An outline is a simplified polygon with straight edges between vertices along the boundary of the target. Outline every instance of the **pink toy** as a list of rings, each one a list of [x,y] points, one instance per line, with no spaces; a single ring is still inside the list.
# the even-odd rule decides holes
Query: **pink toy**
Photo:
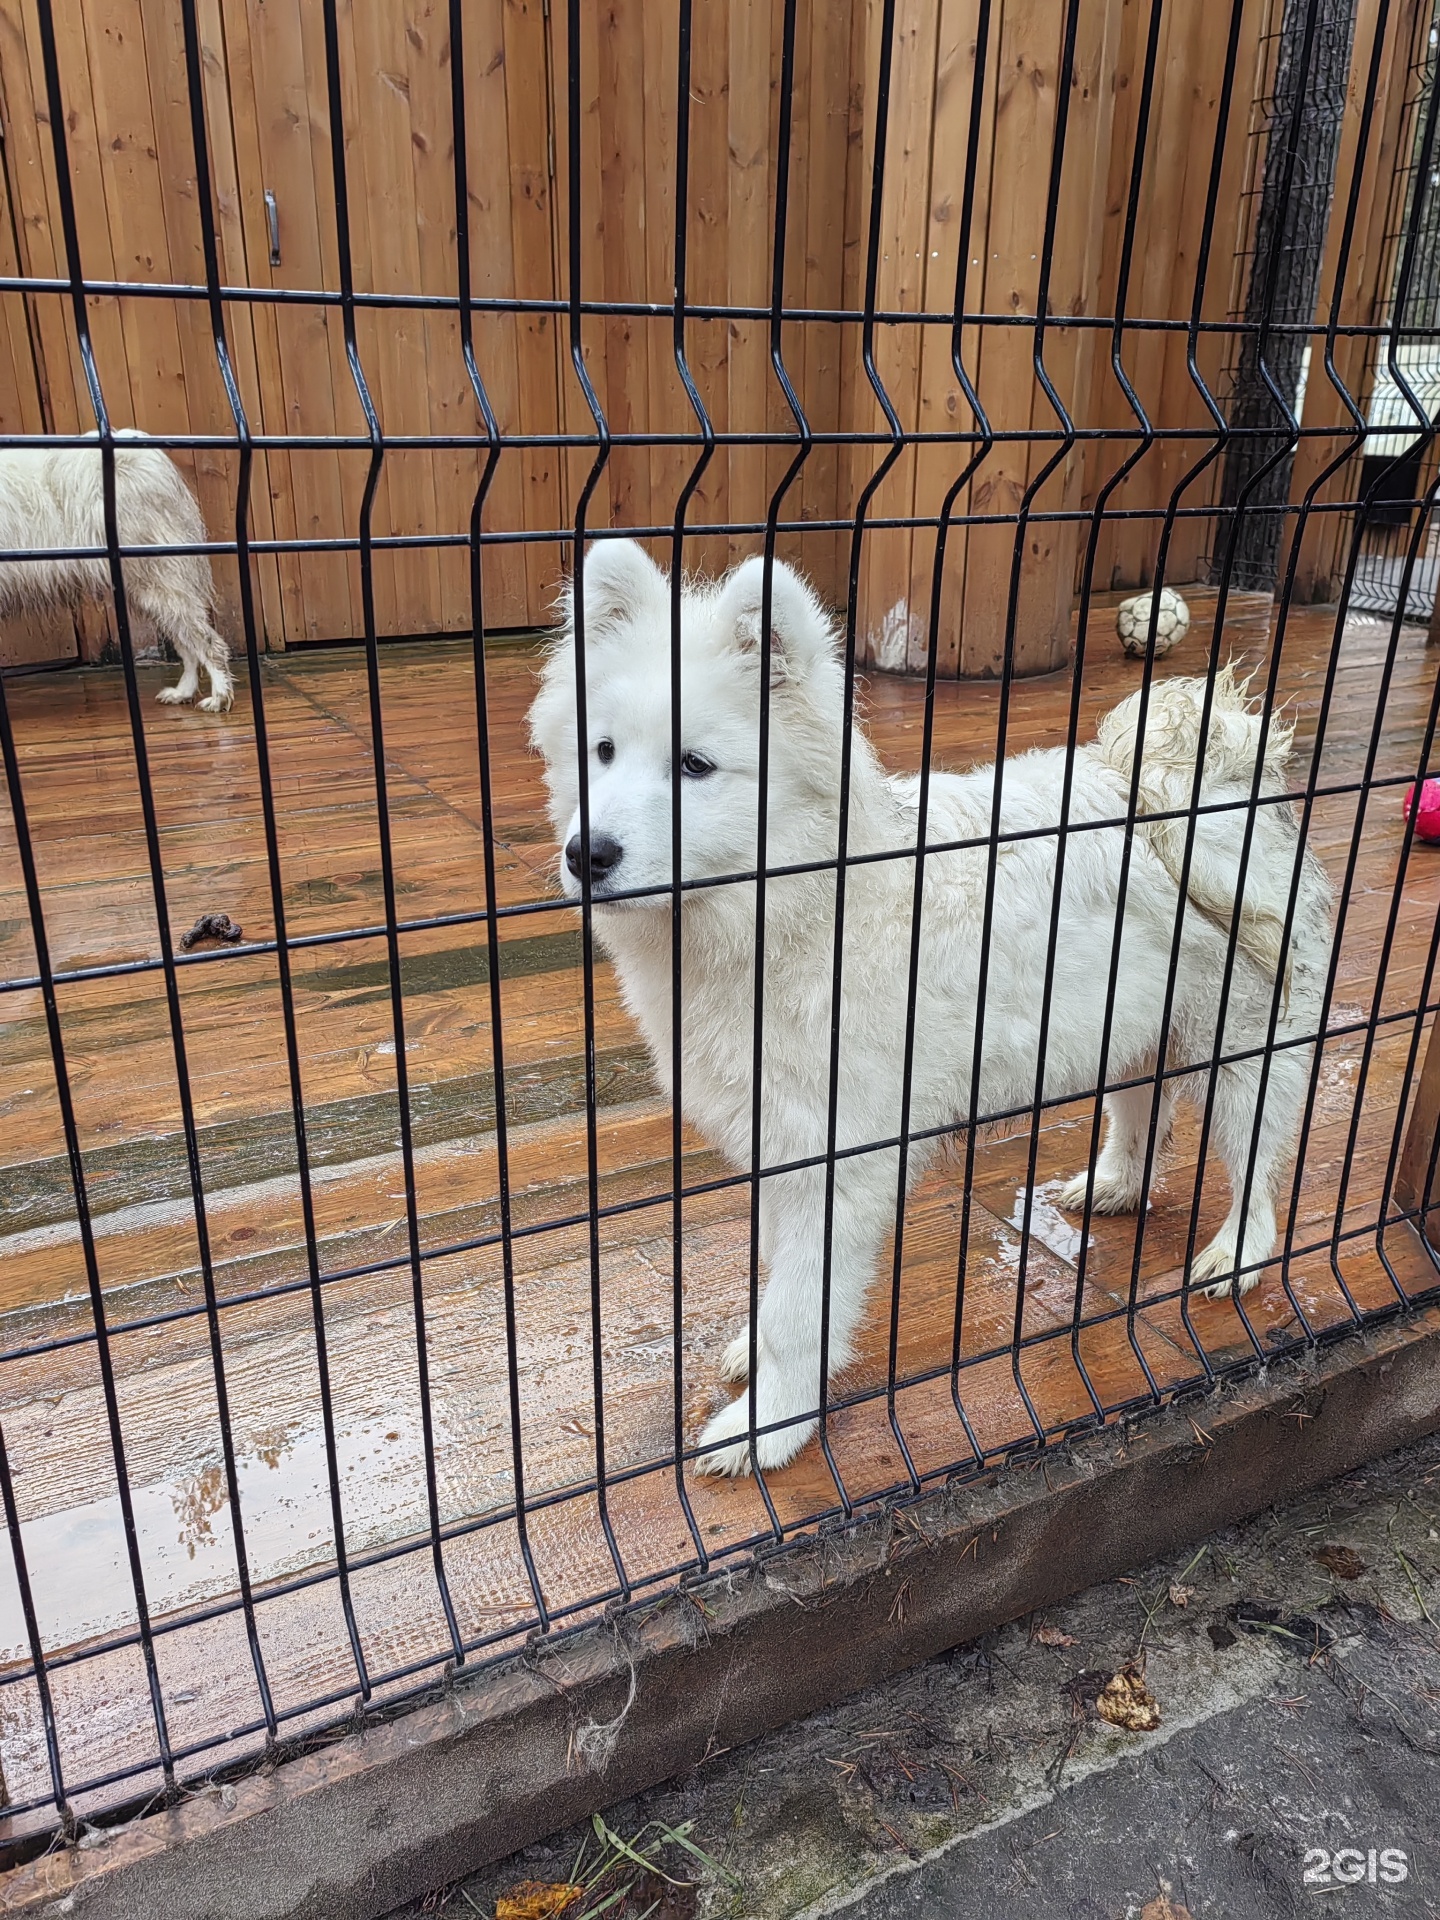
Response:
[[[1425,779],[1422,785],[1415,821],[1414,833],[1417,839],[1430,843],[1440,842],[1440,779]],[[1405,796],[1404,815],[1409,821],[1416,788],[1412,785]]]

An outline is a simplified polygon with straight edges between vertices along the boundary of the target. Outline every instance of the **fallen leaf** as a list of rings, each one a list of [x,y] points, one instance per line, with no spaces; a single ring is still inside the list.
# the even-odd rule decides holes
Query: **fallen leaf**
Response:
[[[1148,1689],[1140,1672],[1131,1664],[1116,1673],[1098,1695],[1096,1709],[1100,1716],[1113,1725],[1131,1732],[1153,1731],[1161,1724],[1160,1706]]]
[[[1338,1579],[1349,1580],[1357,1579],[1367,1571],[1367,1565],[1354,1550],[1346,1546],[1337,1544],[1327,1544],[1315,1551],[1314,1558]]]
[[[571,1883],[550,1883],[528,1880],[516,1884],[497,1898],[494,1920],[559,1920],[583,1895],[584,1887]]]
[[[1046,1624],[1036,1629],[1033,1636],[1039,1643],[1052,1647],[1070,1647],[1077,1644],[1076,1639],[1055,1626]]]
[[[1172,1605],[1178,1608],[1185,1608],[1196,1590],[1193,1586],[1188,1586],[1173,1582],[1169,1587],[1169,1599]]]
[[[1161,1893],[1156,1899],[1146,1904],[1141,1911],[1141,1920],[1192,1920],[1189,1910],[1182,1905],[1171,1901],[1167,1894]]]

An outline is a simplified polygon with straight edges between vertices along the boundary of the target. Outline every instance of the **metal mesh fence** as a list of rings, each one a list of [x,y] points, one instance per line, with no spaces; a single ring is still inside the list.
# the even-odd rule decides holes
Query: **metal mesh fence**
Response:
[[[313,288],[226,277],[218,235],[226,196],[201,0],[165,14],[204,271],[183,281],[100,271],[77,175],[87,123],[50,0],[26,21],[60,272],[0,276],[34,334],[61,315],[97,435],[7,433],[5,450],[81,448],[95,465],[100,539],[7,538],[0,573],[94,560],[113,599],[119,673],[1,680],[4,1066],[14,1130],[0,1230],[1,1713],[10,1838],[19,1846],[148,1804],[720,1570],[1407,1311],[1437,1288],[1423,1225],[1436,1157],[1419,1071],[1435,996],[1436,888],[1402,795],[1430,764],[1440,687],[1413,627],[1430,561],[1435,125],[1431,9],[1291,0],[1280,20],[1244,307],[1217,319],[1211,279],[1264,36],[1247,0],[1205,22],[1216,80],[1205,142],[1175,138],[1186,10],[1150,0],[1128,46],[1130,116],[1103,152],[1087,104],[1114,95],[1124,9],[1064,0],[1044,59],[993,0],[927,28],[895,0],[855,13],[846,181],[807,173],[808,230],[853,233],[839,304],[807,294],[795,120],[819,85],[820,13],[675,0],[644,76],[668,115],[642,166],[668,216],[663,299],[604,292],[620,238],[588,199],[621,165],[597,138],[596,93],[633,84],[578,0],[545,17],[553,84],[508,105],[514,129],[544,117],[555,162],[552,285],[486,292],[470,226],[530,179],[484,171],[498,125],[476,106],[463,0],[408,26],[446,51],[422,157],[444,169],[452,291],[359,284],[352,240],[372,158],[346,18],[326,0],[285,78],[329,130],[314,188],[331,274]],[[97,339],[110,302],[170,303],[214,362],[228,430],[151,435],[151,447],[228,461],[229,519],[200,541],[125,538],[126,460]],[[213,734],[143,706],[138,567],[169,555],[233,568],[241,688]],[[335,325],[354,429],[319,434],[258,420],[239,339],[278,312]],[[732,50],[765,41],[773,71],[722,215],[699,207],[699,45],[720,23]],[[266,566],[343,567],[362,652],[267,652]],[[507,551],[572,579],[560,644],[542,659],[496,631],[489,568]],[[502,319],[551,342],[564,422],[518,429],[495,402]],[[279,457],[349,460],[359,477],[335,522],[257,530]],[[413,650],[392,564],[437,552],[463,563],[462,636]],[[242,813],[253,877],[248,938],[187,949],[191,866],[239,862]],[[377,524],[391,476],[462,456],[474,481],[464,526]],[[893,289],[896,197],[913,190],[954,244],[949,294]],[[445,431],[387,424],[387,394],[422,330],[456,408]],[[1392,206],[1385,310],[1346,318],[1366,205]],[[1140,607],[1133,660],[1110,637],[1115,585],[1183,585],[1193,620],[1175,650],[1159,598]],[[990,306],[972,278],[1006,223],[1034,296]],[[569,475],[563,521],[497,509],[509,473]],[[1018,116],[1013,71],[1049,106],[1019,141],[1035,177],[991,164]],[[1076,197],[1098,213],[1093,307],[1075,294]],[[872,569],[904,539],[898,623],[873,619]],[[1298,555],[1333,537],[1332,596],[1298,604]],[[695,295],[701,239],[751,275]],[[364,889],[335,884],[357,818],[374,852]],[[834,560],[829,610],[794,576],[823,540]],[[551,813],[526,741],[540,672]],[[833,362],[843,408],[812,419],[806,381]],[[131,867],[111,871],[104,810],[127,811]],[[217,1118],[216,1058],[255,1112]],[[978,678],[954,676],[986,618],[997,639]],[[748,342],[764,372],[746,416],[736,367]],[[627,515],[621,478],[646,459],[646,512]],[[615,377],[643,335],[650,388]],[[295,214],[269,196],[271,262]],[[1059,656],[1031,655],[1043,598]],[[846,461],[829,510],[804,489]],[[1382,366],[1415,425],[1394,428]],[[946,403],[921,407],[936,354]]]

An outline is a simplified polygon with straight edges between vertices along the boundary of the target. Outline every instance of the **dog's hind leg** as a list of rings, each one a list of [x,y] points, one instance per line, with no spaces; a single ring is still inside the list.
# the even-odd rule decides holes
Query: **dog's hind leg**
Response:
[[[228,710],[234,700],[228,646],[209,620],[204,575],[192,578],[177,568],[165,570],[165,561],[133,563],[125,579],[135,609],[150,619],[159,634],[172,646],[182,661],[182,678],[173,686],[161,690],[157,697],[162,704],[184,704],[196,699],[201,669],[207,674],[211,692],[197,703],[202,710],[216,713]]]
[[[217,713],[228,711],[234,702],[233,680],[229,666],[229,650],[224,640],[207,620],[197,626],[196,638],[202,651],[202,660],[210,685],[210,694],[199,702],[201,710]]]
[[[1271,1255],[1276,1237],[1275,1197],[1283,1170],[1294,1148],[1309,1074],[1310,1048],[1287,1049],[1271,1055],[1258,1138],[1255,1123],[1261,1071],[1261,1061],[1250,1058],[1217,1069],[1213,1108],[1213,1129],[1217,1150],[1227,1169],[1233,1203],[1223,1227],[1190,1265],[1191,1284],[1211,1283],[1205,1288],[1211,1298],[1229,1295],[1239,1268],[1238,1289],[1242,1294],[1257,1285],[1261,1275],[1252,1269]]]
[[[228,664],[228,647],[208,620],[198,615],[189,615],[163,628],[183,661],[182,679],[174,688],[162,690],[157,698],[168,704],[193,699],[198,689],[199,671],[202,667],[209,679],[210,693],[196,702],[201,710],[214,713],[226,712],[233,703],[233,683]]]
[[[1104,1104],[1106,1126],[1104,1142],[1094,1167],[1092,1211],[1101,1214],[1116,1214],[1140,1211],[1145,1199],[1142,1189],[1154,1091],[1151,1083],[1106,1095]],[[1066,1210],[1083,1211],[1092,1180],[1088,1171],[1076,1175],[1060,1192],[1058,1204]],[[1156,1158],[1168,1140],[1173,1117],[1174,1097],[1168,1081],[1161,1090],[1155,1149]],[[1151,1178],[1156,1170],[1152,1158]]]
[[[183,670],[180,680],[173,685],[162,688],[156,697],[161,704],[188,704],[194,701],[199,687],[199,676],[198,661],[182,653]]]

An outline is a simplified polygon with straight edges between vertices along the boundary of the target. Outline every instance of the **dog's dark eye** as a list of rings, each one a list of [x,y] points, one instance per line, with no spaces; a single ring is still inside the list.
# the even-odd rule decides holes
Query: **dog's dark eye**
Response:
[[[602,764],[607,765],[613,761],[615,753],[614,742],[608,739],[602,739],[598,744],[596,750],[598,758]]]
[[[693,779],[701,779],[712,773],[716,769],[713,763],[697,752],[689,751],[681,759],[682,774]]]

